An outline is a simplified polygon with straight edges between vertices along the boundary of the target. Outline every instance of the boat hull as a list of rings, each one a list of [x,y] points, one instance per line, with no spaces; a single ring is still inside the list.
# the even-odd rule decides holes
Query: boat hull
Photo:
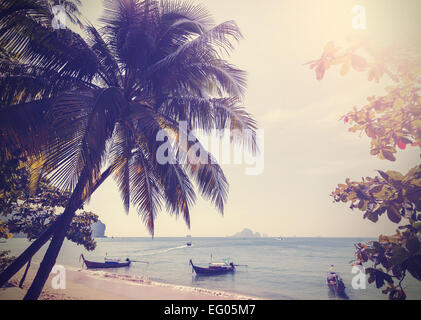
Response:
[[[345,286],[342,280],[343,279],[338,278],[335,282],[333,282],[329,279],[326,280],[326,283],[331,292],[338,296],[346,294],[345,293]]]
[[[120,263],[120,262],[109,261],[104,263],[91,261],[85,259],[82,254],[83,261],[88,269],[108,268],[117,268],[126,267],[130,266],[131,262],[131,261],[124,262]]]
[[[220,267],[208,268],[199,267],[194,265],[190,259],[190,264],[191,264],[194,271],[195,271],[196,275],[206,276],[221,275],[225,274],[232,273],[235,271],[235,267],[229,266]]]
[[[333,292],[338,295],[344,294],[345,290],[345,287],[344,286],[339,284],[340,285],[334,285],[328,284],[328,288]]]

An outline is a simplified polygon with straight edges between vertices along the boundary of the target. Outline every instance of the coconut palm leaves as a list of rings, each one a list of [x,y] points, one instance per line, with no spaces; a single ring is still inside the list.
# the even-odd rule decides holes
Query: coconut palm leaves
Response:
[[[91,80],[96,71],[96,61],[91,51],[79,34],[72,32],[68,29],[64,30],[54,30],[52,24],[53,15],[51,8],[57,2],[46,0],[37,0],[33,1],[23,0],[2,0],[0,3],[0,48],[9,55],[19,59],[19,62],[26,64],[31,67],[38,67],[59,72],[63,75],[72,76],[87,80]],[[61,1],[61,3],[66,9],[67,17],[74,21],[78,21],[77,17],[78,13],[77,6],[78,0],[71,1]]]
[[[183,1],[167,1],[107,0],[101,28],[97,29],[91,25],[85,27],[83,37],[69,30],[52,30],[51,15],[46,1],[34,1],[31,7],[25,0],[19,0],[14,4],[0,0],[0,57],[3,62],[0,71],[1,104],[0,117],[2,139],[0,145],[2,153],[11,155],[16,150],[24,150],[27,156],[37,159],[38,176],[47,174],[51,181],[61,188],[72,192],[82,176],[87,180],[83,199],[87,199],[101,178],[104,164],[108,167],[105,173],[114,175],[126,210],[134,206],[153,235],[156,215],[164,207],[170,214],[181,215],[190,227],[190,210],[196,199],[194,183],[202,196],[210,200],[222,214],[228,193],[228,183],[221,168],[211,154],[201,147],[205,162],[192,162],[188,151],[176,145],[179,121],[186,121],[186,135],[198,129],[206,133],[216,129],[250,130],[251,135],[232,134],[233,141],[247,144],[254,153],[256,122],[240,103],[246,87],[245,73],[223,59],[233,48],[233,44],[242,37],[237,25],[231,20],[214,26],[210,15],[202,6]],[[157,152],[162,142],[156,138],[161,129],[175,132],[173,155],[177,161],[169,163],[158,163]],[[188,148],[201,143],[197,140],[188,144]],[[7,122],[20,123],[15,127]],[[27,4],[27,10],[20,9]]]

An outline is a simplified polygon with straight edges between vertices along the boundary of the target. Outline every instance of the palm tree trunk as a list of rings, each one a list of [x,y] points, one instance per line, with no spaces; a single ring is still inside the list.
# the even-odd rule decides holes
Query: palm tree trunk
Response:
[[[80,206],[84,189],[88,181],[90,174],[86,164],[80,176],[77,184],[73,192],[66,208],[61,217],[62,218],[59,226],[54,233],[54,235],[41,263],[36,275],[29,289],[24,298],[24,300],[35,300],[39,297],[52,269],[54,266],[67,232],[69,226],[74,216],[76,211]]]
[[[32,257],[50,238],[54,232],[57,225],[60,219],[57,219],[57,221],[53,223],[50,227],[46,229],[40,237],[36,240],[17,258],[0,274],[0,288],[10,280],[10,278],[14,276]]]
[[[51,237],[57,228],[58,226],[60,229],[63,224],[61,222],[61,217],[59,217],[52,225],[45,230],[41,236],[37,239],[17,258],[0,274],[0,288],[10,280],[38,251]],[[112,173],[112,169],[111,167],[104,171],[101,177],[95,185],[91,193],[92,194],[108,177]],[[82,200],[77,207],[78,208],[83,204]]]
[[[59,253],[66,235],[67,234],[67,230],[77,208],[72,207],[66,217],[63,221],[63,226],[57,229],[53,237],[46,253],[42,261],[35,278],[30,287],[23,300],[35,300],[39,297],[52,269],[56,262],[57,257]]]

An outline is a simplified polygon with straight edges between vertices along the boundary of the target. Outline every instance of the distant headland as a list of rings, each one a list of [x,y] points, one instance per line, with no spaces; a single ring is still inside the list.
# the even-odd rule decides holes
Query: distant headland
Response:
[[[251,229],[245,228],[240,232],[236,233],[232,236],[230,237],[253,238],[267,237],[267,235],[265,234],[262,235],[258,232],[253,232]]]
[[[97,238],[102,238],[106,237],[105,234],[106,225],[99,220],[97,222],[92,224],[92,237]]]

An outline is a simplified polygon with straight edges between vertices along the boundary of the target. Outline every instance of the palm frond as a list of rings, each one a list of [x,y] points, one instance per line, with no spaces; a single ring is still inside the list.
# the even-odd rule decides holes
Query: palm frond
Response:
[[[186,1],[161,1],[160,6],[160,28],[157,39],[157,48],[167,54],[173,52],[180,45],[189,40],[192,36],[201,34],[212,27],[213,23],[213,20],[207,9],[202,6],[202,5]]]
[[[227,200],[228,196],[229,185],[222,169],[215,158],[209,153],[195,136],[192,131],[188,129],[182,132],[179,131],[178,123],[169,118],[161,115],[162,126],[172,130],[176,135],[175,139],[177,143],[174,143],[173,155],[179,163],[184,165],[188,174],[193,177],[197,185],[202,196],[212,202],[222,215],[224,211],[224,206]],[[193,146],[197,147],[200,151],[200,161],[192,160],[192,151],[196,150]],[[185,147],[179,141],[180,134],[183,134],[188,137],[186,149],[182,149]],[[158,145],[159,145],[159,142],[154,142]]]
[[[107,141],[111,138],[115,124],[125,104],[125,101],[120,90],[115,88],[110,88],[105,90],[80,92],[70,92],[57,98],[48,112],[47,118],[51,123],[52,129],[57,133],[58,137],[55,142],[49,145],[44,152],[48,155],[46,162],[46,172],[51,173],[51,181],[61,188],[67,190],[72,190],[76,184],[83,168],[88,167],[92,173],[88,185],[93,184],[99,174],[106,148]]]
[[[59,74],[58,72],[40,67],[36,67],[7,59],[0,59],[0,107],[10,105],[37,100],[45,98],[50,98],[64,91],[86,89],[96,87],[92,83],[68,76]]]
[[[105,80],[107,85],[112,86],[122,86],[122,77],[118,63],[115,58],[107,44],[99,32],[91,25],[86,28],[86,31],[88,35],[88,43],[95,54],[98,58],[99,63],[100,67],[99,67],[101,75]]]
[[[196,3],[192,1],[181,0],[162,0],[160,3],[160,10],[161,20],[166,22],[170,21],[172,22],[185,19],[191,21],[196,22],[208,28],[212,26],[213,22],[213,18],[207,9],[203,5]]]
[[[23,15],[27,16],[36,21],[41,22],[46,26],[51,20],[51,13],[49,10],[49,5],[48,1],[42,0],[0,0],[0,27],[3,27],[5,24],[18,15]]]
[[[151,161],[147,156],[144,149],[140,146],[132,156],[129,167],[130,169],[130,179],[131,201],[137,208],[139,214],[142,218],[152,236],[154,235],[154,228],[156,216],[161,207],[162,195],[162,191],[158,179],[155,174]]]
[[[132,153],[132,149],[134,148],[134,142],[131,131],[127,127],[123,125],[117,124],[112,140],[112,145],[109,154],[109,160],[114,173],[114,177],[117,182],[123,202],[124,207],[127,213],[129,212],[130,202],[130,171],[129,164]]]
[[[229,185],[222,169],[217,162],[217,160],[201,145],[198,139],[193,142],[189,142],[188,147],[190,149],[194,143],[200,145],[201,158],[207,159],[203,163],[202,161],[191,163],[187,154],[187,169],[189,174],[194,178],[197,185],[202,196],[212,202],[222,215],[224,212],[224,206],[227,200],[228,196]]]
[[[50,141],[53,134],[50,129],[48,121],[46,121],[45,116],[52,104],[52,99],[42,99],[10,106],[4,107],[0,109],[0,144],[1,156],[8,159],[12,158],[14,154],[23,154],[23,156],[29,156],[40,155],[41,151]]]
[[[21,63],[29,64],[34,67],[40,67],[58,72],[62,75],[70,76],[87,81],[91,80],[96,76],[98,64],[97,59],[95,55],[80,35],[73,32],[69,29],[55,31],[50,27],[45,26],[29,17],[25,15],[18,15],[12,19],[8,19],[6,22],[0,21],[0,47],[14,56],[18,56]]]
[[[226,99],[214,99],[214,114],[216,126],[219,128],[224,128],[229,126],[231,138],[231,142],[232,142],[244,145],[254,155],[259,152],[256,140],[256,135],[257,123],[250,113],[248,113],[235,99],[230,98]]]
[[[190,207],[195,201],[196,196],[191,182],[189,178],[181,165],[177,164],[160,164],[153,158],[154,167],[152,166],[156,176],[163,190],[163,196],[165,200],[167,211],[176,215],[182,214],[187,225],[190,226]],[[155,158],[160,143],[155,138],[159,130],[167,126],[151,108],[147,108],[136,103],[132,102],[132,114],[136,119],[136,140],[144,146],[149,152]]]
[[[166,202],[167,212],[174,213],[177,217],[181,212],[189,229],[190,227],[190,207],[195,203],[196,197],[193,186],[188,176],[180,164],[171,164],[157,164],[157,170],[162,181],[161,183],[164,189],[164,194]]]
[[[246,72],[231,65],[225,61],[220,59],[216,59],[212,60],[208,60],[205,62],[195,62],[184,65],[180,65],[180,72],[184,74],[184,78],[189,79],[195,79],[201,86],[211,79],[216,87],[220,96],[237,96],[239,97],[244,96],[245,90],[247,86],[246,76],[247,76]]]
[[[202,33],[195,38],[182,44],[173,52],[153,64],[144,72],[143,79],[147,79],[152,75],[163,71],[164,70],[173,69],[192,59],[205,56],[209,61],[209,58],[218,59],[223,52],[228,53],[233,49],[232,40],[239,40],[242,36],[235,22],[233,21],[227,21],[216,26]]]
[[[225,129],[230,129],[231,137],[231,141],[244,146],[254,154],[257,152],[256,135],[257,124],[252,115],[245,111],[244,107],[241,106],[240,99],[236,97],[216,98],[203,98],[189,95],[191,96],[186,96],[168,97],[158,111],[160,114],[165,115],[166,119],[171,119],[173,122],[186,121],[189,130],[200,130],[207,134],[211,134],[214,129],[222,131]]]
[[[156,27],[158,14],[158,3],[154,1],[118,0],[116,1],[110,0],[106,0],[104,14],[100,21],[106,24],[103,29],[104,38],[112,51],[123,65],[125,65],[126,70],[136,68],[144,68],[148,63],[150,57],[149,53],[154,46],[154,35],[156,31]]]

